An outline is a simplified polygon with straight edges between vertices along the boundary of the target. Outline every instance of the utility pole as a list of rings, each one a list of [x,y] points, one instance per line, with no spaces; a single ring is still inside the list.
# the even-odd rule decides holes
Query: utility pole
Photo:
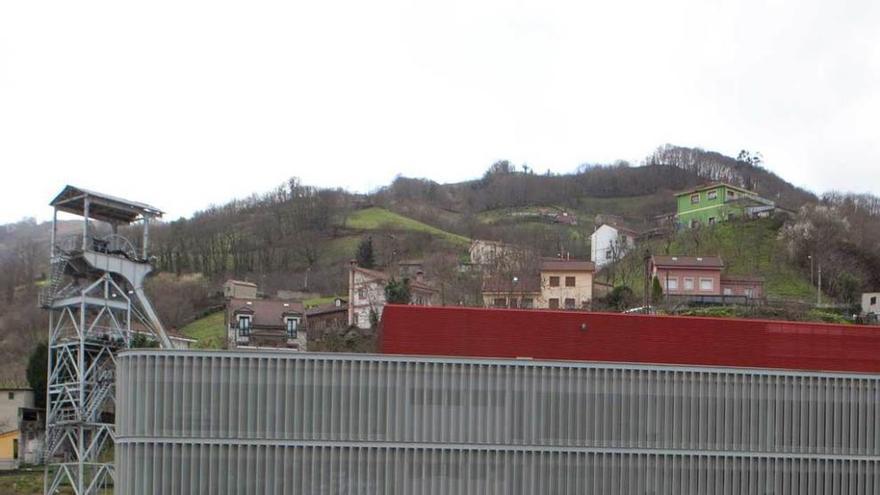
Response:
[[[817,300],[817,307],[822,305],[821,304],[822,281],[822,270],[821,263],[818,263],[818,277]]]
[[[643,311],[646,315],[649,313],[650,297],[650,267],[651,255],[650,250],[646,249],[644,255],[644,266],[645,270],[644,283],[644,298]]]
[[[810,272],[811,286],[814,286],[814,260],[812,255],[809,255],[808,258],[810,261]]]

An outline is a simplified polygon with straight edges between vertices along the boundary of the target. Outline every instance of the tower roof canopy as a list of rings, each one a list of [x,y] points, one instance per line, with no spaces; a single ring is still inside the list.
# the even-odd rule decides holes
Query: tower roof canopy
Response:
[[[143,203],[128,200],[68,185],[49,204],[61,211],[83,216],[85,215],[85,206],[86,198],[89,198],[89,218],[112,223],[130,223],[142,217],[161,217],[164,213],[157,208]]]

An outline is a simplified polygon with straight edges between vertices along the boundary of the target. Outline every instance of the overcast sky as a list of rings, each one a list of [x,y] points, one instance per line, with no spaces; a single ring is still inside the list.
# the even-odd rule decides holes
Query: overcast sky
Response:
[[[29,216],[49,218],[47,203],[67,182],[160,206],[176,219],[211,204],[269,189],[293,175],[307,183],[365,192],[387,183],[399,174],[450,182],[479,176],[494,160],[505,158],[541,171],[570,172],[583,162],[639,161],[660,144],[671,143],[734,154],[742,148],[762,152],[769,168],[793,183],[818,192],[833,189],[880,193],[880,1],[602,1],[495,0],[209,1],[140,1],[0,1],[0,160],[5,186],[0,197],[0,224]]]

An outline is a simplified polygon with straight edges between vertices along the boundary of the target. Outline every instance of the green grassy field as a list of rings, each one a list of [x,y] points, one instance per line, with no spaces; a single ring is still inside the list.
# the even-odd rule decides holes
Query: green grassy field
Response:
[[[352,229],[371,230],[385,229],[423,232],[443,238],[455,244],[466,245],[470,243],[470,239],[460,235],[445,231],[435,227],[378,207],[371,207],[354,212],[347,218],[345,226]]]
[[[38,467],[32,469],[4,472],[0,472],[0,494],[32,495],[43,494],[44,470]],[[59,493],[64,494],[74,494],[73,489],[65,488]]]
[[[179,330],[187,337],[193,338],[199,340],[193,347],[203,349],[220,349],[225,347],[226,336],[223,310],[194,321]]]

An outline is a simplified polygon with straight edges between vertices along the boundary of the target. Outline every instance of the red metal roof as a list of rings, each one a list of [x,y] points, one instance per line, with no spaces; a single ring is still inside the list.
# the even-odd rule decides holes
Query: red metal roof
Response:
[[[380,348],[383,353],[394,354],[551,359],[679,365],[696,365],[824,371],[880,373],[880,331],[877,327],[777,321],[614,314],[587,312],[408,306],[390,305],[384,309],[381,326]]]

